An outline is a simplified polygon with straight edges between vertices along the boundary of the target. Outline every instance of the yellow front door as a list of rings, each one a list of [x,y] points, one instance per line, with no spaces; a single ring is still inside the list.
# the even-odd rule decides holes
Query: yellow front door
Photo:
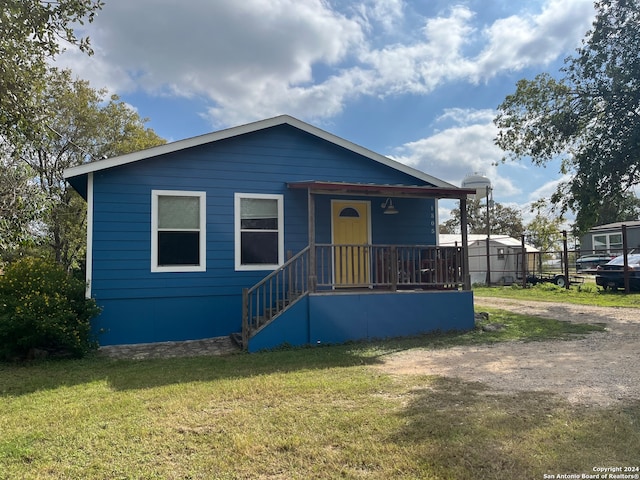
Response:
[[[369,202],[343,201],[332,201],[333,243],[336,247],[334,253],[334,278],[336,286],[370,286],[369,246]]]

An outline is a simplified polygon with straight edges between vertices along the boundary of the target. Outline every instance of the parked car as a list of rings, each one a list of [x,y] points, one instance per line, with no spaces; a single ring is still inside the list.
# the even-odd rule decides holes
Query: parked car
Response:
[[[576,271],[578,272],[588,270],[595,270],[599,265],[604,265],[616,257],[614,255],[600,254],[593,254],[591,255],[586,255],[579,257],[576,261]]]
[[[620,288],[624,288],[624,256],[619,256],[604,265],[597,267],[595,280],[597,285],[602,286],[605,290],[609,288],[613,290]],[[630,290],[640,291],[640,254],[629,254],[627,257]]]

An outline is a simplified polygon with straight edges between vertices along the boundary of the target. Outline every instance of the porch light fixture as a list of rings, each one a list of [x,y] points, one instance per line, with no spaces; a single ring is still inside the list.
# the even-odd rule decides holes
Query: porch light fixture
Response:
[[[383,214],[396,214],[400,212],[395,208],[391,199],[392,198],[387,198],[385,202],[381,204],[381,208],[383,208],[384,209]]]

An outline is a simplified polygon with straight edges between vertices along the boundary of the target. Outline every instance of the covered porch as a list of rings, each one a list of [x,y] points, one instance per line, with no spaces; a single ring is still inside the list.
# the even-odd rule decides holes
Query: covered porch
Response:
[[[337,343],[355,340],[415,335],[437,330],[465,330],[473,328],[473,300],[470,283],[466,234],[466,198],[475,190],[412,186],[315,182],[288,183],[289,189],[306,189],[308,210],[309,245],[296,254],[290,253],[287,262],[254,286],[243,290],[242,333],[237,335],[238,342],[249,351],[273,348],[283,344],[298,345]],[[327,220],[317,219],[316,200],[320,196],[329,196],[331,202],[348,215],[349,198],[386,198],[392,202],[398,199],[459,199],[462,216],[462,246],[439,247],[436,240],[431,244],[405,244],[401,235],[397,236],[398,243],[374,243],[370,234],[364,242],[337,242],[336,227],[332,224],[332,242],[317,242],[319,235],[315,228]],[[423,222],[434,221],[424,217]]]

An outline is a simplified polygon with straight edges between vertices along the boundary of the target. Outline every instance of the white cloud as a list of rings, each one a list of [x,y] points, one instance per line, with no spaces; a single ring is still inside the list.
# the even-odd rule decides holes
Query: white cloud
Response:
[[[393,32],[400,26],[403,19],[404,11],[405,6],[403,0],[370,0],[362,5],[361,10],[363,14],[368,20],[379,23],[385,32]]]
[[[474,15],[468,9],[461,7],[454,7],[448,17],[439,17],[428,19],[422,31],[422,36],[410,44],[397,44],[363,53],[359,58],[367,69],[375,73],[375,79],[370,86],[370,94],[381,96],[402,93],[414,93],[423,94],[431,92],[446,79],[463,77],[468,74],[469,68],[468,61],[463,58],[460,51],[472,29],[468,22]]]
[[[70,65],[83,77],[116,91],[142,90],[157,95],[202,96],[218,107],[213,111],[228,110],[231,117],[257,117],[261,110],[280,110],[285,104],[281,101],[297,89],[307,89],[309,98],[314,96],[314,65],[336,66],[359,49],[364,40],[361,24],[332,10],[322,0],[281,0],[211,1],[202,0],[179,4],[173,1],[137,0],[134,2],[116,2],[107,4],[89,32],[96,50],[95,57],[81,65],[79,55],[65,54],[63,61]],[[257,106],[255,114],[250,106]]]
[[[544,184],[535,187],[548,170],[532,167],[525,162],[500,164],[503,153],[493,142],[497,132],[492,120],[496,111],[489,110],[450,109],[437,119],[437,123],[448,125],[429,137],[404,144],[391,158],[419,169],[456,185],[461,185],[462,181],[467,175],[477,172],[487,176],[491,180],[494,200],[505,206],[516,209],[522,214],[525,224],[531,221],[535,215],[531,210],[532,203],[542,198],[549,199],[560,183],[570,179],[567,175],[551,180],[542,180]],[[441,224],[450,217],[450,210],[458,207],[458,203],[451,201],[440,201],[439,206],[439,216]],[[519,170],[515,176],[513,169]]]
[[[222,0],[213,2],[205,0],[177,3],[172,0],[138,0],[108,3],[93,24],[87,27],[97,54],[90,59],[71,50],[60,61],[97,87],[106,86],[116,93],[143,91],[149,94],[204,98],[209,104],[202,106],[215,126],[228,125],[286,112],[308,119],[328,118],[339,114],[347,103],[363,95],[379,97],[409,94],[427,95],[448,81],[477,81],[495,76],[502,72],[547,63],[579,43],[593,14],[591,0],[549,0],[538,15],[526,14],[499,19],[484,27],[476,24],[476,13],[467,7],[455,6],[443,14],[412,18],[405,12],[407,5],[400,0],[365,0],[342,11],[324,0]],[[481,42],[474,57],[464,54],[472,42]],[[376,45],[381,33],[387,44]],[[422,28],[414,28],[417,20]]]
[[[512,16],[497,20],[483,32],[488,41],[486,48],[480,53],[475,61],[476,73],[477,78],[490,78],[502,70],[516,70],[533,65],[546,65],[577,45],[579,39],[583,37],[593,19],[594,11],[592,2],[577,0],[572,1],[560,0],[549,0],[539,15]]]
[[[534,202],[540,199],[549,199],[553,193],[555,193],[559,185],[563,183],[567,182],[571,180],[571,176],[565,174],[559,178],[551,180],[547,182],[533,191],[529,193],[528,199],[529,197],[530,202]]]
[[[453,124],[426,138],[407,143],[398,149],[397,154],[391,158],[414,167],[459,186],[466,176],[477,172],[488,176],[491,180],[495,191],[499,191],[502,196],[514,195],[520,191],[508,178],[501,175],[496,164],[502,158],[503,152],[492,142],[498,132],[492,122],[496,112],[490,110],[449,109],[439,118],[438,122]]]

